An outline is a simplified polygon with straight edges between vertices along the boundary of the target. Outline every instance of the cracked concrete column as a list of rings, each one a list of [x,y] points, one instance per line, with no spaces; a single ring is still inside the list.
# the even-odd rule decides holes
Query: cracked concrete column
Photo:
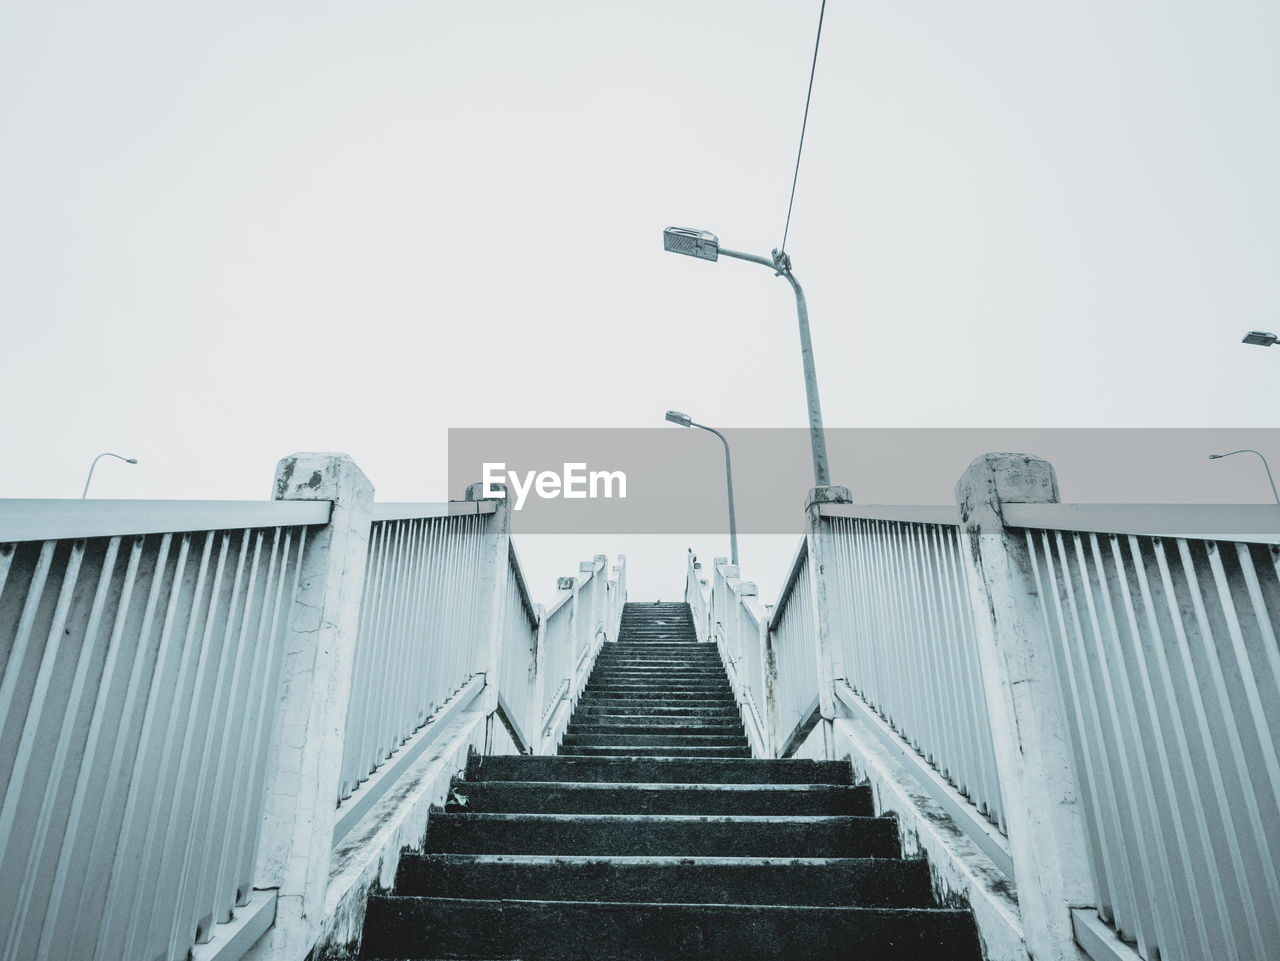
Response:
[[[831,758],[834,745],[832,725],[838,714],[839,702],[834,693],[834,681],[846,679],[840,637],[841,627],[838,607],[832,599],[833,589],[829,579],[837,569],[829,522],[821,516],[820,507],[824,504],[847,504],[852,502],[851,492],[845,487],[833,485],[811,489],[806,497],[805,510],[807,515],[806,538],[809,561],[810,586],[814,616],[816,673],[823,742],[827,756]]]
[[[309,531],[302,559],[298,591],[291,608],[281,682],[276,702],[275,729],[269,761],[263,820],[255,874],[255,888],[277,890],[275,923],[245,956],[253,961],[302,961],[312,947],[322,919],[330,862],[352,669],[373,507],[374,487],[347,454],[299,453],[280,460],[276,471],[274,497],[280,500],[329,500],[333,506],[329,525]]]
[[[1095,904],[1089,861],[1083,807],[1074,768],[1066,714],[1024,535],[1004,528],[1003,504],[1059,502],[1055,469],[1046,461],[1026,454],[992,453],[975,459],[955,487],[962,528],[964,563],[975,616],[975,631],[1026,946],[1034,961],[1076,961],[1081,956],[1074,940],[1070,909]]]

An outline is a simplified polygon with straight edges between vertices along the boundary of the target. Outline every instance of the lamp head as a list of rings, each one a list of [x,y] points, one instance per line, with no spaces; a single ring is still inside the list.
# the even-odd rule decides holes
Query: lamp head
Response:
[[[1242,339],[1242,343],[1269,347],[1276,343],[1278,339],[1276,334],[1263,331],[1249,331]]]
[[[127,463],[136,465],[139,461],[135,458],[127,458],[126,461]]]
[[[666,250],[715,262],[718,258],[718,237],[710,232],[686,228],[668,227],[663,231],[664,249]]]
[[[683,412],[672,410],[668,410],[664,418],[668,421],[683,427],[689,427],[692,423],[691,417]]]
[[[1209,454],[1208,459],[1220,459],[1225,455],[1219,454]]]

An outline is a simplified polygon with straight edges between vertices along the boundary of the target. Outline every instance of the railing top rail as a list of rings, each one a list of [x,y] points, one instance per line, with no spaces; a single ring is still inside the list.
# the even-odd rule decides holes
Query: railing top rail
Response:
[[[808,540],[807,536],[801,539],[798,545],[783,586],[770,618],[769,629],[774,630],[778,627],[803,564],[807,558]]]
[[[330,522],[331,501],[247,501],[67,499],[0,499],[0,542],[38,541],[59,539],[290,526],[322,525]]]
[[[549,621],[551,617],[559,612],[565,605],[571,601],[574,593],[572,590],[562,590],[558,598],[549,606],[545,609],[544,618]]]
[[[819,514],[824,517],[833,517],[900,522],[959,525],[958,509],[953,505],[876,505],[822,504],[817,506]]]
[[[508,552],[510,569],[514,573],[523,606],[532,624],[536,628],[538,621],[536,609],[531,597],[514,542],[508,541],[509,550]]]
[[[423,519],[452,516],[481,515],[493,513],[498,509],[493,501],[451,501],[438,503],[391,502],[375,503],[373,511],[373,520],[378,521]]]
[[[1115,534],[1280,544],[1280,506],[1267,504],[1004,504],[1003,511],[1006,525],[1010,527]]]

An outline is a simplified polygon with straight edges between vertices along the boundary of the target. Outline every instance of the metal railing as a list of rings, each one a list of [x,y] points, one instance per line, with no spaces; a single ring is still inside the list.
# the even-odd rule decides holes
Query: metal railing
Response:
[[[64,502],[8,502],[0,514],[0,769],[4,778],[0,819],[0,921],[4,959],[182,958],[250,897],[283,636],[309,526],[328,522],[328,503],[262,505],[89,502],[83,514]]]
[[[502,623],[499,683],[500,706],[509,726],[514,728],[513,737],[524,750],[531,750],[541,716],[536,703],[539,659],[540,609],[532,602],[515,549],[512,544],[506,568],[507,582]]]
[[[819,697],[815,648],[816,626],[808,544],[802,541],[798,549],[769,625],[771,650],[776,678],[774,682],[777,715],[775,753],[782,756],[792,753],[812,724]]]
[[[1006,522],[1025,527],[1025,546],[1057,665],[1085,800],[1098,913],[1145,957],[1179,961],[1210,957],[1253,959],[1273,958],[1280,941],[1280,761],[1280,650],[1277,646],[1280,554],[1273,534],[1227,541],[1179,537],[1178,507],[1164,512],[1164,535],[1088,530],[1122,521],[1114,509],[1095,513],[1092,525],[1086,508],[1009,506]],[[1222,531],[1241,530],[1228,511],[1206,508],[1197,521]],[[1131,527],[1161,528],[1160,514],[1148,508],[1129,517]]]
[[[478,670],[477,656],[486,588],[484,576],[486,523],[492,512],[459,515],[451,514],[449,504],[400,506],[396,514],[412,513],[420,516],[379,519],[376,512],[371,530],[344,745],[340,801],[349,797]]]
[[[957,523],[923,523],[929,511],[919,510],[920,522],[858,516],[854,509],[832,507],[818,519],[831,541],[834,565],[829,568],[832,633],[840,645],[844,674],[849,687],[934,769],[1003,831],[999,780],[991,741],[990,724],[978,661],[970,595],[961,558]]]
[[[742,582],[737,575],[737,568],[722,558],[716,558],[712,565],[709,599],[704,601],[695,557],[690,553],[686,575],[686,602],[708,619],[707,640],[716,644],[730,681],[753,754],[757,756],[771,756],[767,710],[769,693],[765,690],[764,643],[767,614],[759,604],[754,585]]]
[[[624,561],[611,582],[603,554],[582,567],[553,626],[532,602],[510,538],[505,505],[495,501],[372,505],[372,487],[347,457],[302,454],[281,461],[274,502],[0,501],[0,892],[0,960],[240,958],[263,933],[304,952],[322,936],[325,887],[339,844],[443,730],[468,738],[482,720],[504,719],[519,750],[542,751],[540,691],[550,683],[542,637],[562,638],[570,701],[583,684],[594,651],[616,632],[626,594]],[[361,904],[367,888],[353,875],[340,896]],[[277,894],[312,906],[276,916]],[[333,491],[334,500],[291,500],[319,490]]]
[[[605,555],[596,555],[591,562],[582,562],[577,577],[561,577],[558,582],[559,597],[543,614],[542,690],[537,738],[549,753],[555,751],[602,644],[607,640],[616,640],[626,599],[626,560],[620,554],[616,580],[608,580],[609,566]]]
[[[854,507],[837,494],[816,497],[807,512],[806,530],[766,631],[755,631],[736,568],[718,559],[706,602],[711,636],[720,644],[740,704],[763,703],[763,752],[780,756],[797,749],[815,720],[885,744],[1017,890],[1021,911],[1035,914],[1035,951],[1061,952],[1063,930],[1100,961],[1122,957],[1129,941],[1142,958],[1181,961],[1210,957],[1265,961],[1280,943],[1280,513],[1270,506],[1158,505],[1067,505],[1034,501],[1057,492],[1051,466],[1022,455],[993,455],[975,461],[959,487],[960,507]],[[1047,877],[1034,866],[1047,854],[1064,874]],[[690,563],[686,593],[702,595]],[[1077,818],[1078,833],[1056,823]]]

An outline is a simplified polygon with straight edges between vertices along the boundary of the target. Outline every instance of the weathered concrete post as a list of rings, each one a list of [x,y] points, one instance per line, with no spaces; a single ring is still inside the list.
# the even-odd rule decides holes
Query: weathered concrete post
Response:
[[[955,487],[965,545],[964,560],[974,610],[977,643],[1027,949],[1034,961],[1075,961],[1080,956],[1073,937],[1070,908],[1092,906],[1095,901],[1088,860],[1084,814],[1073,763],[1065,712],[1025,541],[1004,527],[1003,504],[1058,502],[1057,476],[1049,462],[1026,454],[992,453],[975,459]]]
[[[491,726],[498,706],[502,635],[505,611],[505,597],[508,581],[510,541],[509,510],[505,486],[494,485],[503,490],[503,496],[485,498],[483,482],[467,486],[464,497],[467,502],[489,502],[495,505],[495,512],[485,516],[479,581],[476,596],[482,608],[476,643],[474,671],[485,674],[484,705],[487,725]],[[487,728],[486,744],[492,732]]]
[[[834,545],[828,524],[820,514],[820,506],[824,504],[847,504],[852,502],[851,491],[842,485],[812,488],[806,497],[805,510],[807,515],[806,538],[809,561],[810,585],[814,615],[816,671],[823,743],[827,756],[833,757],[833,723],[837,715],[839,702],[834,693],[834,682],[845,678],[841,645],[841,625],[839,611],[834,599],[834,588],[829,579],[837,570]]]
[[[254,961],[301,961],[310,951],[322,920],[329,869],[352,670],[375,488],[346,454],[300,453],[282,459],[276,469],[274,497],[280,500],[329,500],[334,504],[329,525],[309,533],[302,559],[298,592],[291,609],[267,778],[264,811],[254,887],[277,890],[276,922],[246,956]]]

